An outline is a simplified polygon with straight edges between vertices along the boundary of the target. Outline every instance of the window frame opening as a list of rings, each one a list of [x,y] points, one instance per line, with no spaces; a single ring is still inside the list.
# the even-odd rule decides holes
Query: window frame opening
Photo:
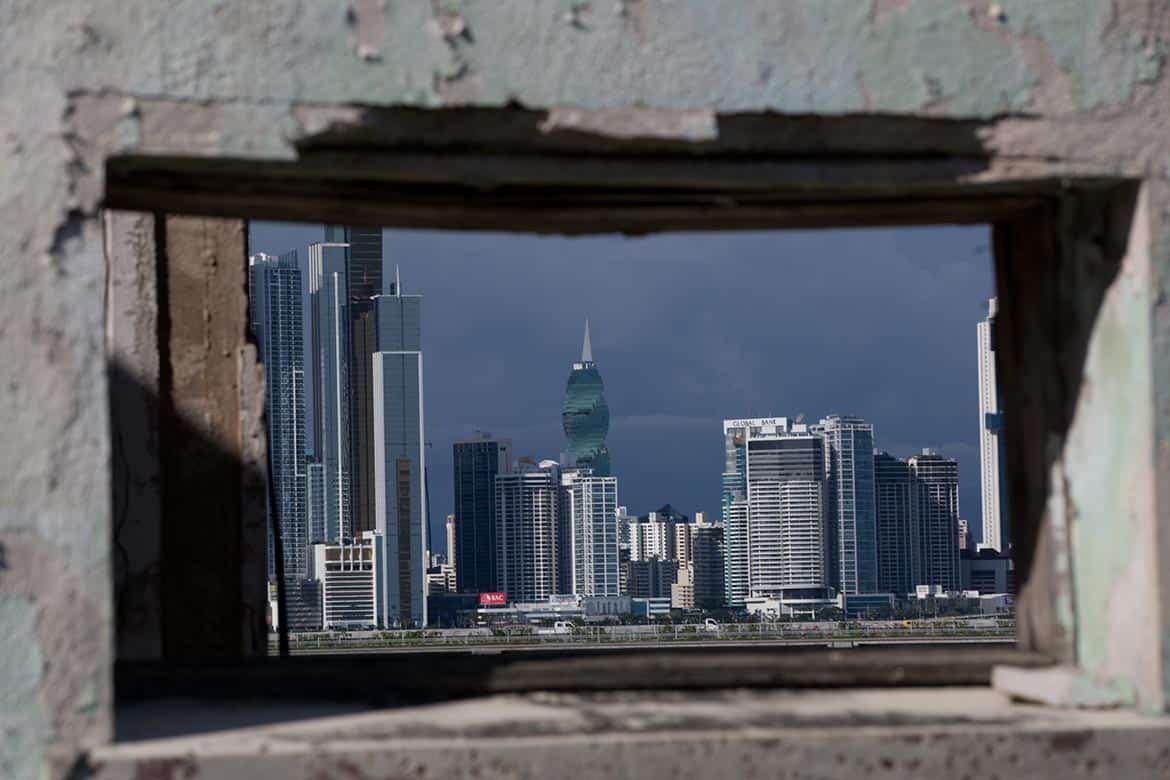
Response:
[[[1072,420],[1095,311],[1120,263],[1139,188],[1132,180],[1036,169],[1001,170],[971,148],[965,123],[938,123],[965,149],[962,155],[927,150],[908,156],[819,153],[811,159],[773,153],[760,158],[718,149],[707,155],[671,147],[646,150],[637,142],[565,150],[501,147],[425,149],[418,142],[373,146],[367,139],[321,138],[292,163],[164,156],[123,156],[107,159],[105,209],[153,214],[159,295],[159,353],[163,364],[179,359],[166,343],[177,336],[168,309],[198,287],[200,278],[175,273],[172,225],[201,220],[239,226],[249,219],[375,224],[386,227],[508,231],[547,234],[621,233],[635,235],[666,231],[853,227],[991,223],[993,229],[1003,374],[1009,484],[1019,585],[1017,649],[814,650],[795,654],[705,648],[614,653],[579,651],[446,657],[423,653],[378,657],[259,659],[265,644],[241,640],[257,630],[256,595],[264,593],[263,567],[230,555],[218,564],[245,602],[231,605],[238,653],[200,644],[200,629],[182,632],[187,648],[165,642],[157,658],[121,658],[116,666],[118,696],[125,700],[170,693],[279,696],[284,680],[333,695],[361,677],[383,680],[403,697],[424,698],[506,691],[654,688],[791,687],[952,684],[986,685],[995,665],[1032,667],[1076,663],[1075,627],[1066,621],[1072,599],[1068,531],[1047,511],[1053,448]],[[241,510],[236,550],[255,550],[265,502],[255,468],[265,445],[262,436],[249,457]],[[168,543],[167,442],[163,436],[162,560],[164,582],[179,547]],[[199,595],[196,587],[163,590],[163,625]],[[164,416],[177,382],[173,369],[161,369],[158,393]],[[1103,251],[1086,261],[1070,236],[1095,236]],[[1075,285],[1091,286],[1093,295],[1071,294]],[[236,255],[246,265],[246,245]]]

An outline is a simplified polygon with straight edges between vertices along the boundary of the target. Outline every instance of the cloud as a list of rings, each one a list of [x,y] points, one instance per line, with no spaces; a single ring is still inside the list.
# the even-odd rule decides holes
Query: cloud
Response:
[[[606,385],[612,418],[609,442],[624,501],[637,512],[668,502],[693,510],[718,507],[722,456],[719,420],[748,413],[821,416],[833,411],[859,414],[875,424],[877,444],[905,457],[928,445],[960,459],[963,512],[973,518],[978,510],[977,406],[974,332],[992,289],[991,266],[977,248],[988,244],[987,227],[935,227],[910,229],[663,234],[636,239],[613,236],[574,238],[463,232],[385,231],[384,254],[388,266],[400,265],[404,286],[423,295],[423,345],[426,363],[426,403],[433,518],[441,518],[451,506],[450,444],[479,428],[512,438],[517,453],[555,456],[565,445],[559,422],[565,382],[579,352],[584,316],[590,317],[595,357]],[[252,251],[281,252],[298,245],[311,228],[252,223]]]

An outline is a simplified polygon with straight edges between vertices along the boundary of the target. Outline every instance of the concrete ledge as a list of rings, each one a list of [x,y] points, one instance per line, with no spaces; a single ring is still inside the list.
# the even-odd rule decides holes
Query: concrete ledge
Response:
[[[1036,668],[1026,668],[1007,666],[997,666],[992,669],[992,688],[1016,700],[1055,707],[1074,708],[1110,708],[1132,703],[1132,696],[1127,696],[1116,686],[1095,681],[1079,669],[1072,665]]]
[[[1015,704],[1004,695],[983,687],[887,690],[567,694],[533,694],[486,697],[434,705],[310,719],[297,722],[114,745],[93,751],[86,759],[95,778],[198,777],[305,779],[387,777],[481,778],[610,777],[695,778],[864,776],[868,778],[983,777],[1107,777],[1141,778],[1170,776],[1170,719],[1145,717],[1123,711],[1070,711]],[[131,706],[124,716],[163,722],[183,711],[192,722],[190,703],[176,700]],[[205,728],[217,728],[215,707],[200,703]]]

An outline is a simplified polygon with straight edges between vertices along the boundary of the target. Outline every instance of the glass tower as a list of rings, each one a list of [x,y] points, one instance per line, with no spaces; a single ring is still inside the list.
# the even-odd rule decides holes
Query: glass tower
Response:
[[[458,592],[482,592],[498,590],[497,562],[497,504],[495,494],[496,475],[509,473],[511,458],[511,441],[504,439],[497,439],[484,432],[476,437],[453,444],[454,494],[456,524],[454,554]]]
[[[907,459],[913,477],[912,510],[912,525],[916,533],[914,541],[918,573],[916,585],[940,586],[947,591],[958,590],[961,585],[958,548],[958,461],[925,449],[922,454]]]
[[[349,407],[351,416],[350,427],[351,498],[354,538],[376,527],[374,495],[372,364],[372,356],[377,347],[373,297],[385,293],[383,282],[383,240],[381,227],[371,228],[329,225],[325,230],[326,241],[349,245],[347,277],[350,335],[349,371],[350,375]]]
[[[310,543],[307,512],[304,445],[305,427],[303,351],[303,314],[301,300],[301,276],[295,251],[277,257],[261,253],[249,258],[249,304],[251,328],[257,340],[267,384],[265,401],[273,488],[281,530],[285,576],[290,580],[306,578],[310,575],[307,556]],[[276,577],[270,524],[268,567],[269,578]]]
[[[384,626],[421,626],[426,624],[425,562],[427,509],[423,391],[423,365],[421,347],[421,295],[400,295],[401,288],[397,285],[395,294],[374,297],[377,349],[372,356],[374,494],[377,531],[382,533],[385,548],[384,611]]]
[[[567,382],[562,417],[563,429],[568,441],[568,449],[564,465],[568,468],[591,469],[595,476],[601,477],[610,475],[609,453],[605,445],[605,439],[609,426],[609,409],[606,401],[603,381],[592,358],[588,321],[586,319],[581,361],[573,364],[572,371]]]
[[[916,532],[911,523],[915,515],[912,507],[914,494],[913,477],[908,463],[885,452],[876,452],[874,458],[876,519],[878,532],[878,586],[880,592],[902,595],[912,592],[917,582],[915,547]]]
[[[833,415],[822,420],[816,430],[825,438],[829,477],[834,557],[836,561],[836,584],[842,592],[849,595],[878,592],[878,561],[874,482],[874,438],[872,425],[857,417]]]
[[[316,457],[324,468],[324,538],[312,541],[336,542],[352,536],[350,409],[350,340],[348,277],[348,245],[320,243],[309,246],[309,293],[312,333],[314,398],[316,403],[315,428]]]

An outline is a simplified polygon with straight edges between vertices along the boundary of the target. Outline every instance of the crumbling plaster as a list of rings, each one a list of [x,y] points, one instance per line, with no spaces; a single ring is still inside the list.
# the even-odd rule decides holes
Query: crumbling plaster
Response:
[[[100,0],[88,3],[12,0],[0,7],[0,278],[1,417],[5,422],[0,471],[0,635],[20,660],[0,666],[4,759],[15,777],[34,777],[43,745],[99,743],[110,734],[110,443],[105,371],[102,233],[98,219],[104,157],[119,151],[293,159],[297,141],[332,124],[361,123],[361,106],[519,106],[581,113],[577,124],[599,134],[639,133],[638,110],[653,111],[655,133],[672,134],[710,133],[718,116],[740,112],[841,115],[867,112],[986,120],[981,138],[995,159],[1143,177],[1148,251],[1140,278],[1121,283],[1106,313],[1122,332],[1103,332],[1087,370],[1089,386],[1111,386],[1139,406],[1126,430],[1152,425],[1150,468],[1139,485],[1144,515],[1126,533],[1109,533],[1114,514],[1134,510],[1115,485],[1086,484],[1066,497],[1109,516],[1069,510],[1083,537],[1107,547],[1109,560],[1129,561],[1144,551],[1167,561],[1167,540],[1150,524],[1170,517],[1170,269],[1170,85],[1165,77],[1170,11],[1162,0],[1003,2],[808,0],[797,2],[678,0],[461,0],[365,0],[347,5],[290,0],[243,2]],[[1083,613],[1078,646],[1087,661],[1123,675],[1130,655],[1107,636],[1108,621]],[[1112,569],[1082,586],[1103,587],[1121,601],[1134,581]],[[1165,659],[1168,598],[1152,615]],[[1165,597],[1167,574],[1148,569],[1138,582],[1144,589],[1154,577]],[[1074,450],[1065,461],[1085,470],[1101,464]],[[1117,348],[1137,361],[1117,380]],[[30,687],[27,670],[36,667],[42,676]]]

